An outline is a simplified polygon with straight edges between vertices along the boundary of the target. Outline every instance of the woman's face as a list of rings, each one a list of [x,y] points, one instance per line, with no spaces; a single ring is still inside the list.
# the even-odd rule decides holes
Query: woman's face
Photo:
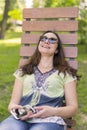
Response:
[[[57,46],[58,48],[58,40],[55,34],[54,34],[50,32],[45,34],[43,35],[45,36],[42,36],[39,44],[38,49],[41,54],[41,55],[52,56],[53,55],[54,57],[54,54],[58,53]]]

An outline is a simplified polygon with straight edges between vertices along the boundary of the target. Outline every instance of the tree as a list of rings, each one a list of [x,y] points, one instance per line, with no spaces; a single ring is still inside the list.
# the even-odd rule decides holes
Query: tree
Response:
[[[6,30],[9,26],[11,23],[10,22],[10,18],[16,18],[17,21],[18,17],[20,19],[22,19],[21,16],[22,18],[21,13],[22,15],[21,11],[23,8],[25,4],[24,0],[4,0],[3,3],[5,6],[4,7],[4,11],[3,12],[5,13],[1,14],[2,18],[0,18],[1,22],[0,23],[0,39],[4,39]],[[8,20],[9,18],[9,22],[8,24]]]
[[[5,5],[3,17],[1,24],[0,37],[0,39],[4,39],[5,32],[7,23],[8,15],[9,8],[10,6],[11,0],[5,0]]]

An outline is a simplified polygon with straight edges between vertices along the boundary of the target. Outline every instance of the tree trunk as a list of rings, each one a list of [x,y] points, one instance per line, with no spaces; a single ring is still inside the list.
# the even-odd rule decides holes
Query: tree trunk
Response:
[[[10,0],[5,0],[5,5],[4,10],[3,17],[1,25],[0,35],[0,39],[4,39],[6,28],[8,16],[8,13],[10,5]]]

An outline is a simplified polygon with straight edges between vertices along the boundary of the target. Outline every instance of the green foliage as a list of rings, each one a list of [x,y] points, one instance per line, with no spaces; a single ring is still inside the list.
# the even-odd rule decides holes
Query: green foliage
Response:
[[[1,13],[0,16],[0,22],[2,19],[3,15]]]
[[[40,7],[44,7],[44,2],[46,1],[40,0],[33,0],[33,7],[37,8]]]
[[[33,0],[33,7],[39,7],[39,0]]]
[[[15,10],[10,10],[8,13],[8,15],[11,19],[16,20],[22,20],[22,13],[20,9],[13,9]]]
[[[18,24],[21,25],[20,20],[22,20],[22,12],[21,12],[24,7],[25,3],[24,0],[19,0],[21,1],[17,0],[5,0],[7,1],[3,0],[2,1],[1,3],[0,1],[0,10],[2,7],[2,11],[0,11],[0,15],[2,15],[2,18],[0,18],[0,23],[1,27],[0,25],[1,29],[0,28],[1,32],[0,35],[1,33],[0,38],[3,39],[4,38],[5,32],[5,31],[9,29],[13,29],[13,31],[16,25],[16,22],[18,26]],[[5,9],[6,11],[7,7],[9,7],[9,10],[5,12],[8,12],[6,13],[5,14],[7,15],[4,15],[4,11]],[[4,24],[5,25],[1,24],[2,22],[2,20],[6,22],[3,22]],[[13,23],[13,27],[12,25]],[[20,21],[17,21],[18,20]]]
[[[45,7],[51,7],[53,3],[53,0],[45,0]],[[55,3],[56,3],[56,2],[55,1]]]
[[[1,26],[2,17],[3,17],[1,13],[0,18],[0,28]]]
[[[10,0],[10,10],[13,10],[18,8],[18,2],[17,1],[19,0]]]
[[[51,1],[45,0],[45,7],[55,7],[68,6],[74,6],[79,5],[80,0],[74,0],[70,1],[72,0],[66,0],[68,1],[64,0],[49,0]]]
[[[69,0],[65,1],[67,0],[43,0],[45,1],[39,0],[33,0],[33,7],[39,7],[42,2],[44,8],[45,7],[55,7],[68,6],[74,6],[79,5],[80,1],[81,0],[71,0],[73,1]]]
[[[87,16],[86,18],[87,14],[87,9],[83,8],[85,9],[81,9],[80,12],[80,16],[78,20],[79,20],[79,43],[82,44],[86,44],[87,45]],[[87,51],[87,46],[86,48]]]

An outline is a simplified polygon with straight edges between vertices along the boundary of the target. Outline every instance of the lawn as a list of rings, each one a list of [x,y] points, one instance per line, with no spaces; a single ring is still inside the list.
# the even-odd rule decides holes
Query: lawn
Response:
[[[5,40],[0,40],[0,121],[1,121],[6,118],[9,114],[7,110],[7,108],[10,98],[13,85],[14,81],[13,72],[17,69],[19,60],[21,58],[19,57],[20,43],[21,33],[13,32],[7,32],[7,34]],[[76,117],[75,118],[77,122],[77,130],[86,130],[87,128],[87,95],[87,62],[87,49],[85,45],[79,45],[78,48],[79,49],[78,58],[79,64],[78,73],[83,76],[82,77],[80,81],[78,83],[77,89],[78,97],[79,107],[79,111]]]
[[[8,110],[7,112],[7,107],[11,94],[13,83],[14,83],[14,79],[13,74],[16,69],[17,69],[19,60],[20,56],[19,58],[19,53],[20,41],[21,33],[8,32],[7,31],[7,35],[5,39],[6,40],[0,40],[0,121],[2,120],[9,115]],[[12,38],[12,33],[13,33],[13,37]],[[14,37],[16,38],[13,38]]]

